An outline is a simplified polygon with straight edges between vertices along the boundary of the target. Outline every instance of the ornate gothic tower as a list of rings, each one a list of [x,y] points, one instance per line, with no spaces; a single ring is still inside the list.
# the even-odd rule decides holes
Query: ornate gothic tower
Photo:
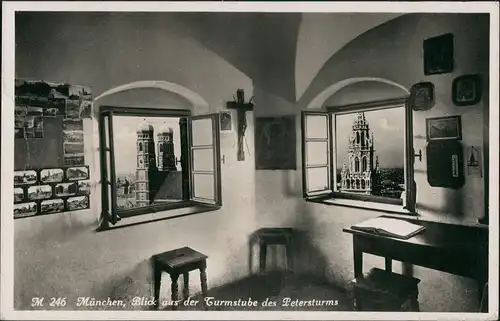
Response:
[[[156,193],[153,182],[156,171],[157,173],[154,138],[154,127],[144,122],[139,125],[137,132],[137,158],[136,181],[135,193],[136,195],[136,202],[137,206],[146,206],[151,204]]]
[[[364,113],[358,113],[357,117],[352,126],[352,133],[349,138],[348,157],[348,164],[344,163],[341,175],[341,191],[345,192],[369,194],[376,194],[379,182],[379,171],[378,156],[374,165],[374,138],[370,131],[368,122],[366,120]]]
[[[165,171],[177,171],[176,164],[176,160],[174,151],[173,134],[173,129],[169,127],[161,129],[157,135],[158,147],[158,171],[162,172]]]

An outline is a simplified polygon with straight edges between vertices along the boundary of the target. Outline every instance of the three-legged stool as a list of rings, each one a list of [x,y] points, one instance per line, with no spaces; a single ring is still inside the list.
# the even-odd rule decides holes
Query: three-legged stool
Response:
[[[178,279],[181,274],[183,275],[184,283],[184,289],[183,294],[184,300],[189,299],[189,272],[195,270],[199,269],[200,275],[203,299],[208,295],[207,294],[206,260],[207,256],[188,247],[181,248],[159,254],[153,256],[154,264],[154,297],[157,309],[159,306],[159,300],[162,272],[165,271],[170,275],[171,281],[171,298],[173,302],[178,301]],[[176,306],[172,304],[172,309],[175,310]]]

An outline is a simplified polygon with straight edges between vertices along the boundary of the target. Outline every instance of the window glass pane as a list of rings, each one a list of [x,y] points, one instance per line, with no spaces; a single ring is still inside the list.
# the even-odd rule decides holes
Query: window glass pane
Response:
[[[112,205],[112,188],[110,184],[106,184],[106,186],[108,194],[108,199],[109,209],[111,213]]]
[[[212,119],[208,118],[201,119],[192,119],[192,142],[193,146],[212,145]]]
[[[322,138],[326,139],[328,136],[327,130],[328,132],[327,117],[323,115],[314,116],[316,115],[307,115],[306,122],[306,138]]]
[[[179,202],[183,200],[182,189],[182,169],[178,161],[181,157],[181,149],[179,117],[155,116],[124,116],[114,114],[113,119],[113,134],[116,202],[119,210],[123,210],[146,206]]]
[[[104,147],[110,147],[109,141],[110,143],[109,134],[109,118],[110,117],[106,116],[104,118],[104,124],[105,138]]]
[[[306,155],[307,165],[328,165],[328,142],[306,142]]]
[[[213,200],[215,199],[214,192],[214,174],[193,174],[193,196],[196,197],[206,199]]]
[[[213,156],[214,158],[213,152],[213,148],[205,148],[201,149],[193,149],[193,167],[194,171],[213,171],[214,169]]]
[[[307,192],[321,191],[330,188],[328,183],[329,179],[328,171],[328,167],[320,167],[318,168],[309,168],[306,170],[307,180]]]
[[[111,178],[111,155],[110,151],[106,151],[106,170],[108,182]]]
[[[405,118],[404,108],[392,108],[387,109],[340,115],[336,115],[336,169],[337,191],[349,193],[360,193],[366,195],[374,195],[400,199],[405,188],[404,161]]]

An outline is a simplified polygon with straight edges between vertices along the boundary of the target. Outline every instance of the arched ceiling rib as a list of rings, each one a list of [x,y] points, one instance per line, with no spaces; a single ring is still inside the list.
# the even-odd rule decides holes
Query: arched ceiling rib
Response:
[[[404,14],[398,13],[303,13],[297,41],[295,72],[295,96],[298,101],[311,83],[319,71],[328,59],[348,43],[360,35],[373,28]]]

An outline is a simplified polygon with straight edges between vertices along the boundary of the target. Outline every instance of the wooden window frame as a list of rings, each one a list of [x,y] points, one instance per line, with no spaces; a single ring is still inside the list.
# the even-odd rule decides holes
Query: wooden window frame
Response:
[[[221,183],[219,125],[218,119],[213,118],[216,114],[210,115],[192,116],[191,110],[127,107],[101,106],[99,113],[99,145],[101,176],[101,187],[102,211],[98,231],[110,229],[112,225],[117,224],[120,220],[135,216],[151,214],[185,208],[189,207],[197,209],[196,213],[201,213],[210,210],[217,210],[222,206]],[[182,174],[183,189],[183,200],[169,204],[158,204],[129,209],[117,209],[116,198],[116,179],[114,162],[113,129],[113,116],[163,117],[182,118],[187,118],[186,131],[186,142],[181,144],[181,150],[187,147],[186,159],[184,164],[187,168],[187,172]],[[192,194],[192,129],[191,121],[194,119],[204,118],[212,117],[212,137],[214,144],[214,190],[216,201],[208,204],[193,199]],[[109,146],[106,146],[106,135],[105,118],[108,117]],[[184,186],[185,182],[184,174],[189,176],[189,186]],[[109,173],[108,170],[108,162],[106,152],[110,153]],[[109,199],[108,186],[111,186],[111,199]],[[149,221],[146,217],[144,222]]]
[[[305,131],[305,117],[314,113],[323,115],[325,114],[329,115],[329,121],[328,128],[330,136],[329,170],[331,192],[327,191],[318,197],[307,195],[305,177],[306,165],[305,146],[306,142],[304,133],[302,142],[303,166],[303,194],[305,199],[316,202],[324,200],[340,199],[344,199],[352,201],[354,206],[358,206],[363,207],[363,203],[368,202],[387,204],[391,206],[401,206],[402,213],[415,214],[416,192],[416,187],[414,181],[414,161],[413,136],[413,119],[412,110],[407,101],[407,97],[401,98],[337,106],[330,106],[326,107],[326,112],[318,112],[309,111],[303,112],[302,130]],[[392,199],[388,197],[369,195],[365,195],[337,192],[336,172],[337,168],[336,159],[336,148],[335,143],[336,139],[335,124],[336,120],[334,116],[338,115],[389,109],[391,108],[404,108],[405,112],[405,130],[404,153],[405,197],[405,202],[399,199]]]

